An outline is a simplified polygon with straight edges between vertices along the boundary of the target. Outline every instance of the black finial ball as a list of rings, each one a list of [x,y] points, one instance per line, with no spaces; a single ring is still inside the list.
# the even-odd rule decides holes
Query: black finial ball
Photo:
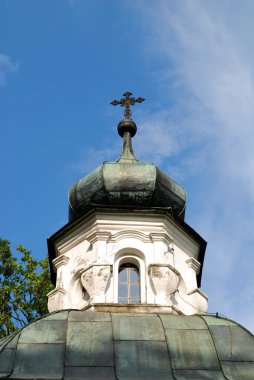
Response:
[[[135,136],[137,129],[136,123],[131,119],[123,119],[123,120],[119,122],[118,127],[118,133],[122,138],[125,132],[130,132],[131,136],[131,137]]]

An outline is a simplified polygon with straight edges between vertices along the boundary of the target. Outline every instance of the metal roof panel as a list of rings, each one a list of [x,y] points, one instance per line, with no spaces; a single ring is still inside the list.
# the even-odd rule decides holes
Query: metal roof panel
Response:
[[[115,352],[116,370],[117,378],[123,380],[139,380],[143,379],[150,380],[158,379],[163,380],[173,380],[174,378],[170,366],[166,342],[156,341],[141,341],[134,340],[130,341],[115,341]]]
[[[207,325],[206,324],[202,319],[197,316],[188,316],[188,318],[185,317],[187,316],[177,315],[171,315],[161,314],[160,317],[166,330],[171,329],[186,329],[190,330],[203,329],[207,329]]]
[[[21,379],[62,379],[63,377],[64,368],[63,365],[65,353],[65,344],[37,344],[39,343],[21,344],[19,342],[18,346],[15,361],[14,369],[10,377],[10,378]]]
[[[67,336],[66,359],[66,366],[114,366],[113,349],[112,326],[110,322],[69,322]]]
[[[203,316],[179,316],[166,314],[128,313],[112,313],[81,311],[72,310],[51,314],[52,319],[48,316],[32,323],[18,332],[1,341],[0,358],[0,377],[6,379],[43,379],[48,380],[59,379],[74,379],[79,380],[87,378],[97,380],[133,379],[206,380],[254,380],[254,336],[236,323],[222,318]]]
[[[100,379],[107,380],[116,380],[115,374],[114,367],[67,367],[65,368],[65,372],[64,379],[67,380],[85,380],[83,379],[96,380]]]
[[[220,366],[215,349],[211,336],[207,330],[175,330],[166,330],[167,341],[171,358],[172,368],[175,369],[195,369],[220,370]]]
[[[254,378],[254,362],[222,362],[222,368],[225,375],[228,380],[253,380]]]
[[[165,341],[165,336],[162,325],[161,321],[157,315],[143,315],[143,318],[136,316],[130,314],[129,316],[123,316],[119,313],[112,316],[113,327],[114,337],[115,340],[147,340],[151,341],[156,340],[161,341],[159,340]]]

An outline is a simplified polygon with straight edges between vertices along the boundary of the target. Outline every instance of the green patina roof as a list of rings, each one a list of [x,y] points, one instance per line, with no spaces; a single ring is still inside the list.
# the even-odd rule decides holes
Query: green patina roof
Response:
[[[227,319],[211,316],[180,316],[161,314],[123,313],[112,313],[81,311],[73,311],[53,313],[32,323],[20,331],[7,338],[0,341],[0,377],[16,379],[92,379],[101,380],[125,379],[192,380],[254,380],[254,338],[252,334],[236,323]]]
[[[119,162],[106,162],[90,173],[81,179],[72,186],[69,191],[69,220],[72,221],[87,212],[87,210],[96,205],[130,206],[153,207],[167,207],[172,209],[173,214],[183,219],[186,200],[186,193],[183,188],[157,168],[154,164]]]
[[[186,193],[184,189],[169,177],[161,171],[152,163],[142,163],[137,160],[133,152],[131,138],[134,134],[133,127],[135,131],[136,125],[132,120],[123,120],[119,124],[123,130],[120,134],[123,138],[123,149],[120,158],[115,162],[105,162],[92,172],[73,184],[69,191],[69,221],[72,221],[84,214],[95,205],[114,206],[162,207],[171,209],[174,215],[184,219],[184,214],[186,202]]]

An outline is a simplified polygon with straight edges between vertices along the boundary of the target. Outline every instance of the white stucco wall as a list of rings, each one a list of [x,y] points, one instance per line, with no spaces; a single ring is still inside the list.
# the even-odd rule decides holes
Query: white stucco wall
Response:
[[[204,314],[207,310],[207,298],[197,287],[196,276],[200,267],[198,260],[199,247],[197,243],[167,215],[153,212],[105,212],[101,211],[89,216],[63,236],[57,243],[57,257],[54,261],[57,277],[56,289],[48,295],[48,306],[50,311],[72,308],[82,309],[89,305],[101,303],[107,304],[118,303],[118,274],[119,266],[123,263],[133,263],[139,268],[140,276],[140,286],[141,304],[172,306],[184,314]]]

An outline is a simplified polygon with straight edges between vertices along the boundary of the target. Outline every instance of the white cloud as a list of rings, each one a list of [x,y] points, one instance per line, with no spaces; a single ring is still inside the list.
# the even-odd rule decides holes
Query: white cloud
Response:
[[[163,56],[164,67],[150,75],[155,85],[162,89],[161,106],[145,115],[140,110],[138,123],[139,131],[133,142],[135,152],[140,160],[152,161],[161,166],[170,176],[184,184],[189,194],[187,209],[187,220],[208,242],[208,246],[203,275],[203,289],[208,293],[211,312],[218,312],[238,321],[250,329],[254,329],[253,320],[247,316],[253,313],[253,282],[254,258],[253,254],[254,238],[253,230],[254,222],[254,73],[252,41],[248,36],[254,34],[254,25],[250,16],[254,10],[254,3],[245,0],[237,6],[227,1],[180,0],[162,1],[153,2],[139,1],[133,7],[139,27],[144,29],[144,52],[151,62]],[[115,153],[119,150],[115,146],[108,149],[94,150],[85,153],[79,162],[71,166],[82,173],[90,171],[106,159],[115,159]]]
[[[253,251],[254,239],[253,228],[254,222],[254,70],[251,38],[246,40],[247,32],[254,35],[254,25],[248,16],[254,12],[254,3],[247,1],[231,8],[228,1],[212,2],[197,0],[173,1],[153,1],[148,8],[145,1],[140,1],[135,9],[142,17],[145,32],[144,42],[146,53],[153,57],[163,56],[165,64],[158,85],[167,90],[169,94],[175,91],[175,107],[169,106],[170,112],[154,115],[151,124],[144,122],[144,128],[147,132],[142,131],[143,146],[139,146],[139,150],[144,157],[149,156],[154,157],[166,167],[172,162],[175,167],[175,172],[192,188],[191,199],[188,206],[191,210],[188,222],[209,240],[203,280],[203,284],[209,294],[211,307],[235,319],[248,323],[248,328],[253,328],[253,324],[245,318],[244,307],[247,314],[253,307],[253,298],[250,293],[254,263]],[[155,133],[149,133],[157,121]],[[175,78],[172,82],[172,71]],[[170,168],[169,175],[173,174]]]
[[[177,135],[177,130],[173,122],[171,124],[171,128],[169,128],[167,116],[162,113],[152,115],[146,119],[144,118],[138,125],[139,132],[132,143],[135,144],[135,150],[142,159],[146,160],[154,160],[158,163],[162,162],[166,158],[174,154],[179,150],[177,136],[174,136],[172,131],[174,130]],[[145,143],[143,142],[149,142],[149,144]]]
[[[17,63],[12,62],[11,58],[8,56],[4,54],[0,54],[0,87],[6,85],[6,76],[8,72],[13,72],[17,71],[19,64]]]

